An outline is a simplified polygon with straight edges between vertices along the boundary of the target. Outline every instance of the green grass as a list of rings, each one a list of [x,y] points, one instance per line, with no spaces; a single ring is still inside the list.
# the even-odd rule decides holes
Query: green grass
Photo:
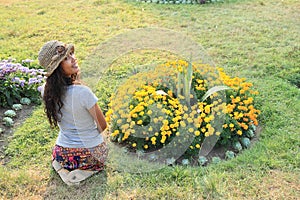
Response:
[[[0,196],[4,199],[67,199],[71,198],[82,199],[296,199],[300,194],[300,158],[299,154],[300,138],[299,134],[300,92],[296,86],[299,82],[300,45],[299,36],[300,28],[299,15],[300,3],[294,0],[238,1],[226,1],[226,3],[201,5],[172,5],[140,4],[130,1],[81,0],[77,1],[40,1],[0,0],[0,13],[2,30],[0,34],[0,58],[14,57],[18,60],[29,58],[36,60],[38,50],[45,41],[56,39],[75,44],[77,57],[82,65],[82,71],[88,70],[90,66],[86,66],[89,56],[100,43],[132,29],[147,27],[156,27],[167,28],[181,32],[202,45],[215,63],[233,76],[245,77],[252,82],[260,93],[257,99],[257,105],[262,112],[260,117],[261,129],[259,140],[250,149],[239,154],[237,158],[204,168],[180,167],[168,168],[149,173],[137,174],[118,172],[111,166],[104,172],[94,176],[80,186],[66,187],[50,167],[51,148],[55,141],[57,130],[51,130],[43,113],[42,107],[38,107],[22,126],[15,130],[14,135],[6,149],[10,162],[0,167]],[[123,77],[126,69],[158,59],[173,57],[167,53],[142,51],[119,58],[112,66],[113,70],[111,77]],[[99,91],[103,87],[100,82],[94,90]],[[102,96],[100,103],[103,107],[105,100]],[[108,76],[104,81],[110,81]]]

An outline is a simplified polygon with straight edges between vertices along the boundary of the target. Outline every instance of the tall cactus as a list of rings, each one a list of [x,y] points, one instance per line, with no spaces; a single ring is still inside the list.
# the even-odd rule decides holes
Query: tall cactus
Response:
[[[192,64],[189,62],[187,69],[179,70],[177,76],[178,80],[177,85],[177,96],[179,96],[181,95],[185,97],[186,102],[189,107],[190,105],[190,97],[191,91],[192,75],[193,73]]]

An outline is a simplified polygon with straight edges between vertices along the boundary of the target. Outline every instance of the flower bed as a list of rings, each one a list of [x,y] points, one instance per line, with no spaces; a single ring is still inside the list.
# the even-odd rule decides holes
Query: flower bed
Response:
[[[181,60],[179,61],[169,62],[156,67],[153,71],[149,72],[139,73],[129,78],[126,83],[119,87],[117,92],[111,98],[108,112],[106,113],[107,119],[110,125],[111,140],[125,146],[131,151],[136,151],[145,153],[160,151],[169,146],[169,150],[165,158],[169,157],[174,162],[180,158],[183,164],[189,163],[191,160],[200,159],[198,164],[205,164],[202,157],[215,146],[220,146],[230,149],[234,149],[236,153],[244,148],[249,147],[250,141],[254,136],[255,130],[258,123],[257,118],[260,112],[255,108],[254,101],[254,97],[259,93],[251,89],[253,85],[242,78],[228,76],[221,68],[216,69],[206,64],[191,64]],[[232,152],[227,152],[227,158],[232,157]]]
[[[224,0],[138,0],[136,1],[149,3],[166,4],[200,4],[211,3],[224,2]]]
[[[31,60],[25,60],[21,63],[15,63],[11,60],[2,60],[0,63],[0,107],[11,107],[13,104],[18,103],[27,104],[29,103],[28,97],[30,100],[30,102],[36,103],[40,103],[40,94],[37,88],[43,83],[45,78],[44,74],[45,74],[43,69],[39,69],[33,68],[39,66],[31,66]]]

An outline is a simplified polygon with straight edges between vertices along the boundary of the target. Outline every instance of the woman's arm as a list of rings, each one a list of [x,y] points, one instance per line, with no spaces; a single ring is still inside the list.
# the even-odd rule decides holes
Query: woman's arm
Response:
[[[90,114],[91,114],[95,121],[97,125],[97,127],[100,133],[106,129],[107,127],[107,123],[105,119],[105,117],[103,113],[97,103],[93,106],[93,107],[89,109]]]

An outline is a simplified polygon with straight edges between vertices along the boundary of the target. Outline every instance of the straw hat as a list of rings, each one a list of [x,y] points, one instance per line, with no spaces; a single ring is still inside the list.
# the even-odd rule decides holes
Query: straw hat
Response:
[[[74,45],[72,44],[65,44],[62,42],[55,40],[51,41],[49,41],[43,45],[43,46],[40,50],[38,56],[39,64],[44,67],[47,71],[47,72],[46,76],[50,76],[59,65],[67,56],[70,52],[74,52]]]

